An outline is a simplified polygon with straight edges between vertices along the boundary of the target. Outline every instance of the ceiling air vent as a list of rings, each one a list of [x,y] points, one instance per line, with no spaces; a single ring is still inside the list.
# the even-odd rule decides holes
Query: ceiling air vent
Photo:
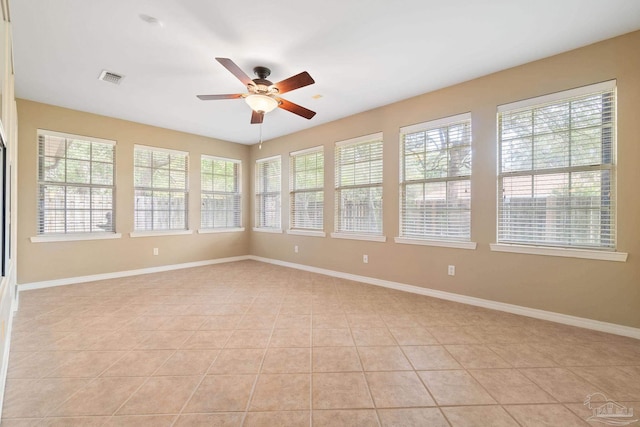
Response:
[[[124,76],[105,70],[103,70],[100,75],[98,79],[103,81],[108,82],[115,84],[119,84],[124,77]]]

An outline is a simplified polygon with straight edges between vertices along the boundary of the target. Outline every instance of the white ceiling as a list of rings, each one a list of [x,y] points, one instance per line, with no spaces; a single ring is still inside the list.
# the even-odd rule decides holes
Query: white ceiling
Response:
[[[270,80],[276,82],[305,70],[315,79],[316,84],[288,93],[282,97],[318,112],[310,121],[279,109],[265,116],[262,137],[266,140],[565,51],[640,29],[640,0],[378,0],[325,0],[316,2],[284,0],[253,2],[198,0],[11,0],[17,97],[245,144],[257,143],[260,125],[250,125],[250,108],[241,100],[199,101],[196,94],[242,93],[246,90],[237,79],[213,59],[217,57],[229,57],[253,78],[252,67],[262,65],[272,69]],[[103,69],[126,75],[119,86],[96,79]],[[139,18],[140,13],[160,19],[162,26],[153,26]]]

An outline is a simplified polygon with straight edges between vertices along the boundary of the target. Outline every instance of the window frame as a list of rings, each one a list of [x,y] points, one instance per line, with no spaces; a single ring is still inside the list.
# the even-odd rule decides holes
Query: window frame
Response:
[[[616,166],[617,126],[617,84],[616,79],[519,101],[498,106],[497,113],[497,194],[496,243],[490,245],[492,251],[510,252],[619,261],[626,261],[627,253],[616,252],[617,240]],[[512,177],[538,177],[548,175],[567,174],[569,179],[576,173],[608,170],[610,177],[610,203],[608,207],[611,213],[609,226],[613,228],[612,245],[608,246],[581,245],[577,244],[550,244],[540,241],[530,240],[528,241],[501,237],[503,222],[503,197],[504,179]],[[598,125],[599,129],[611,129],[610,135],[611,141],[608,154],[609,162],[601,160],[598,164],[580,165],[571,165],[573,157],[571,150],[567,151],[569,166],[563,167],[535,167],[536,156],[531,152],[531,168],[503,172],[503,162],[502,115],[506,113],[531,111],[532,116],[537,109],[574,102],[598,94],[604,95],[608,92],[612,93],[612,109],[610,123]],[[574,130],[583,128],[574,128],[571,123],[564,131],[570,134]],[[535,133],[532,128],[530,137],[534,138]],[[571,208],[560,212],[573,212]],[[532,141],[532,147],[536,144]],[[570,225],[574,224],[572,219]]]
[[[289,225],[288,234],[294,234],[318,237],[325,237],[324,226],[324,185],[325,181],[324,176],[325,172],[324,151],[324,145],[312,147],[300,150],[289,153]],[[296,210],[295,207],[297,194],[312,194],[310,193],[320,194],[322,198],[320,209],[315,212],[320,215],[321,228],[296,226],[295,221]],[[322,172],[320,175],[322,178],[322,186],[300,188],[295,187],[297,174],[295,170],[297,159],[302,156],[315,155],[322,155]],[[316,174],[320,168],[315,168]]]
[[[399,219],[399,236],[394,239],[396,243],[431,246],[435,246],[474,250],[478,245],[471,240],[472,232],[472,204],[471,195],[473,152],[473,132],[472,117],[470,112],[459,114],[403,127],[400,128],[399,137],[400,152]],[[462,238],[455,236],[450,237],[441,235],[437,236],[429,235],[407,234],[405,228],[407,221],[405,209],[407,209],[404,200],[408,185],[425,185],[433,183],[444,183],[446,189],[451,182],[467,182],[469,194],[469,208],[464,210],[468,210],[468,234]],[[468,126],[468,132],[464,135],[468,137],[468,144],[463,145],[469,149],[470,162],[468,174],[451,175],[447,166],[447,176],[430,178],[406,179],[407,161],[405,137],[409,135],[441,129],[449,130],[449,128],[461,124]],[[431,212],[439,212],[460,211],[460,209],[450,209],[446,206],[444,210],[431,210]],[[448,161],[450,148],[447,140],[447,145],[444,150],[447,154]],[[425,141],[425,156],[427,150]]]
[[[242,161],[238,159],[227,158],[205,154],[201,154],[200,159],[200,176],[201,184],[200,207],[200,226],[199,233],[208,233],[225,232],[244,231],[242,224]],[[205,196],[218,196],[233,197],[237,208],[232,211],[237,223],[230,226],[215,226],[215,212],[219,212],[219,210],[213,209],[204,209],[205,201]],[[214,170],[210,173],[206,173],[202,165],[204,160],[209,160],[213,162],[222,162],[234,164],[234,172],[232,177],[234,181],[235,190],[233,192],[223,191],[216,191],[216,177],[224,176],[227,179],[230,175],[224,175],[216,174]],[[204,216],[207,212],[213,216],[213,226],[209,227],[204,227]],[[204,181],[205,175],[211,175],[212,190],[204,190]]]
[[[281,155],[278,155],[255,160],[255,184],[254,199],[255,203],[254,212],[254,231],[277,233],[282,233],[282,159]],[[275,208],[276,207],[274,218],[277,218],[277,223],[272,226],[267,226],[265,220],[266,216],[265,202],[266,198],[276,198]],[[280,172],[276,175],[265,175],[260,166],[268,164],[272,162],[277,163]],[[263,191],[269,188],[271,183],[267,181],[274,176],[277,180],[276,184],[277,191]]]
[[[120,238],[121,234],[116,232],[115,214],[116,210],[116,141],[100,138],[41,129],[37,129],[38,159],[37,177],[38,209],[37,234],[30,238],[30,242],[45,242],[91,240]],[[90,219],[94,211],[105,212],[110,215],[111,221],[104,223],[111,226],[110,230],[100,227],[96,223],[96,228],[102,228],[103,232],[93,228],[91,224],[89,231],[68,231],[68,222],[66,218],[66,213],[69,209],[65,204],[64,208],[58,209],[65,213],[65,231],[44,232],[44,218],[46,209],[44,207],[43,193],[46,186],[62,186],[66,195],[68,187],[88,188],[90,192],[94,189],[109,189],[111,193],[111,209],[92,209],[93,200],[90,200],[89,205]],[[89,169],[90,183],[76,183],[68,181],[65,168],[65,179],[61,181],[48,180],[44,178],[42,168],[45,166],[41,163],[47,157],[57,157],[66,161],[70,159],[89,163]],[[91,143],[89,159],[76,159],[68,157],[67,146],[69,139]],[[94,164],[110,165],[112,170],[111,185],[92,183],[91,173]],[[43,150],[45,146],[47,137],[60,138],[64,140],[65,147],[63,156],[47,156]],[[100,161],[93,158],[92,153],[94,143],[112,146],[111,162]],[[109,221],[106,216],[104,221]]]
[[[130,237],[143,237],[161,235],[191,234],[193,232],[189,228],[189,152],[139,144],[134,144],[133,151],[133,191],[134,195],[133,214],[134,231],[130,233]],[[185,176],[185,183],[184,190],[181,189],[171,188],[170,183],[168,187],[157,187],[152,184],[150,187],[142,186],[138,186],[135,184],[137,168],[151,169],[151,179],[153,180],[154,171],[165,169],[153,165],[147,166],[136,165],[136,150],[143,150],[150,151],[152,160],[154,153],[165,153],[169,155],[184,156],[184,170],[180,169],[176,171],[184,172]],[[169,228],[155,228],[154,223],[154,213],[159,210],[154,209],[154,192],[177,193],[184,194],[184,228],[171,228],[171,211],[181,212],[181,211],[169,209]],[[152,192],[151,209],[137,209],[138,204],[136,200],[138,191],[148,192]],[[151,212],[151,229],[146,228],[141,229],[136,226],[137,224],[136,216],[138,211],[145,212]],[[169,168],[169,173],[173,169]]]
[[[335,199],[334,212],[334,230],[331,234],[331,238],[378,241],[383,242],[387,240],[384,235],[383,212],[383,182],[384,160],[384,141],[382,132],[375,133],[336,142],[334,150],[335,154],[335,164],[334,171],[335,175],[334,188]],[[365,226],[369,226],[369,230],[350,230],[343,223],[343,192],[351,190],[375,190],[379,190],[379,230],[372,229],[377,225],[366,222]],[[354,184],[341,185],[343,176],[349,172],[344,169],[350,165],[355,167],[366,163],[369,176],[368,182],[355,184],[355,170],[354,173]],[[352,162],[347,163],[343,154],[343,150],[353,147],[360,147],[365,146],[369,149],[369,154],[364,160],[358,161],[354,158]],[[379,172],[379,179],[371,179],[371,172]],[[371,157],[374,152],[376,157]],[[379,161],[379,167],[375,164]]]

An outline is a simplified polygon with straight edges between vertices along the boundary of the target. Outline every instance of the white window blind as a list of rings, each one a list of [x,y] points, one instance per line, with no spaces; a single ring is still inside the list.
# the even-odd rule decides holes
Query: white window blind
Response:
[[[324,165],[323,146],[291,153],[290,154],[290,228],[302,230],[323,230],[323,208],[324,186]]]
[[[201,155],[201,227],[206,229],[227,228],[236,228],[241,227],[241,186],[240,182],[241,170],[241,164],[239,160],[219,158]]]
[[[256,213],[255,224],[257,228],[276,229],[281,229],[281,157],[277,156],[271,158],[256,160],[256,205]]]
[[[499,163],[498,242],[546,246],[598,249],[615,249],[615,171],[614,167],[616,108],[615,80],[499,107],[498,119],[499,141]]]
[[[383,169],[383,146],[382,133],[375,134],[336,143],[335,170],[335,194],[336,200],[335,207],[336,211],[335,228],[337,232],[382,235],[382,191]]]
[[[472,162],[471,137],[471,117],[468,113],[401,128],[401,218],[400,233],[401,237],[430,240],[455,241],[470,241],[470,204],[471,196],[470,181]]]
[[[188,188],[187,184],[188,160],[188,153],[179,151],[136,145],[134,149],[134,182],[135,192],[134,215],[134,227],[136,231],[181,230],[187,230],[187,210]]]
[[[59,133],[50,131],[38,130],[39,166],[38,170],[39,192],[39,207],[38,234],[94,233],[101,232],[114,232],[114,186],[115,142],[93,138]]]

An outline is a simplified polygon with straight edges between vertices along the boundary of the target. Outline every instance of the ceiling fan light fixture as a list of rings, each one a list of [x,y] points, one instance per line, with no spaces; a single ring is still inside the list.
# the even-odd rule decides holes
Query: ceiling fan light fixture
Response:
[[[246,103],[250,106],[253,111],[267,113],[272,111],[279,106],[279,102],[272,97],[266,95],[260,94],[251,94],[245,97]]]

